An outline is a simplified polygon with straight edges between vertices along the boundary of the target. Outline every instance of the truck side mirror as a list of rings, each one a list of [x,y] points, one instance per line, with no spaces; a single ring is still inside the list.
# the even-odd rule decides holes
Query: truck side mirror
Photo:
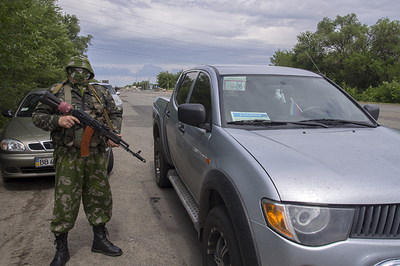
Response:
[[[378,120],[379,115],[380,111],[380,109],[377,105],[373,104],[366,104],[365,106],[364,104],[364,109],[376,120]]]
[[[202,104],[186,103],[178,106],[178,120],[183,123],[193,126],[202,128],[206,128],[206,112],[204,107]]]

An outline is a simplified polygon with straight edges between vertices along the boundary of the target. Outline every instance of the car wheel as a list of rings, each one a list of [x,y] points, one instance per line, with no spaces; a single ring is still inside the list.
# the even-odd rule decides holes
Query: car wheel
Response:
[[[163,156],[163,154],[161,148],[160,138],[158,137],[157,137],[154,142],[154,168],[156,181],[157,185],[161,188],[169,187],[172,185],[171,184],[167,176],[168,171],[173,168],[173,167],[166,162]]]
[[[110,147],[110,153],[108,157],[107,173],[108,174],[110,174],[111,170],[112,171],[114,164],[114,157],[112,149]]]
[[[243,265],[239,247],[233,225],[226,207],[221,205],[216,207],[211,210],[207,217],[203,234],[202,248],[203,258],[203,265],[212,266],[220,266],[225,265],[238,266]]]

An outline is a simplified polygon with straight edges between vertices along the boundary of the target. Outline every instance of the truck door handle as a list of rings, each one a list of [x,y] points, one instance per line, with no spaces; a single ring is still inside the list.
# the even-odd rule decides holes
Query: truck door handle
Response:
[[[184,125],[182,124],[178,124],[178,128],[180,132],[181,131],[183,133],[185,133]]]
[[[166,111],[166,117],[169,118],[170,116],[170,112],[168,111]]]

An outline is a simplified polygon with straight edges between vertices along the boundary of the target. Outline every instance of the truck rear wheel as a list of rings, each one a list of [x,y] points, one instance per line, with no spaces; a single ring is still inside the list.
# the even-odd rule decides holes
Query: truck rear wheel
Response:
[[[239,266],[243,265],[237,238],[234,230],[233,225],[226,207],[221,205],[216,207],[211,210],[207,217],[203,234],[202,250],[203,258],[203,266],[218,266],[222,265]]]
[[[154,168],[156,181],[157,185],[161,188],[169,187],[172,185],[171,184],[167,176],[168,171],[173,168],[173,167],[166,162],[163,156],[163,154],[161,148],[161,141],[159,137],[157,137],[154,142]]]

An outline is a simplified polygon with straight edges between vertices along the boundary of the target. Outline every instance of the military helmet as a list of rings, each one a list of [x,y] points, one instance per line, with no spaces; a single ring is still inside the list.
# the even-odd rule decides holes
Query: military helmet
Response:
[[[89,61],[85,56],[81,55],[79,56],[75,56],[71,57],[70,61],[67,66],[66,68],[67,76],[69,75],[69,71],[67,71],[71,68],[80,68],[88,70],[90,73],[90,75],[89,80],[94,78],[94,72]]]

